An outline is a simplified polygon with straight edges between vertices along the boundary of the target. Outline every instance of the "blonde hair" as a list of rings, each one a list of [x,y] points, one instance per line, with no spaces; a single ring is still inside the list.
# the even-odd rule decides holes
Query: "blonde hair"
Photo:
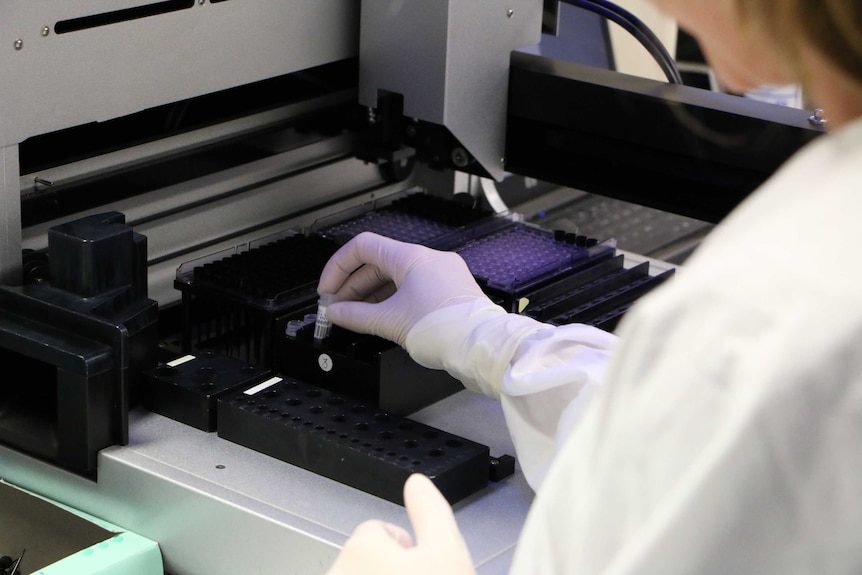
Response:
[[[804,37],[839,69],[862,86],[862,0],[736,0],[736,6],[743,21],[774,38],[787,59],[787,63],[797,74],[801,83],[805,83],[805,71],[800,68],[797,50],[800,46],[799,38]]]

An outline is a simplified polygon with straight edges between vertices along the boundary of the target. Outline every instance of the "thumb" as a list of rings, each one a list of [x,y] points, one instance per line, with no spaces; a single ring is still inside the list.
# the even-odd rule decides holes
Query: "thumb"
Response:
[[[368,333],[369,327],[372,324],[374,317],[380,313],[374,306],[380,305],[354,301],[345,301],[330,304],[327,309],[327,318],[335,324],[352,331],[359,333]]]
[[[327,309],[327,318],[337,325],[357,333],[368,334],[381,337],[403,346],[406,335],[405,320],[398,316],[398,309],[394,303],[400,299],[397,293],[392,298],[380,303],[372,303],[352,301],[347,301],[331,304]]]
[[[430,545],[436,547],[440,544],[449,544],[455,541],[460,541],[461,537],[450,504],[429,478],[423,474],[414,473],[405,481],[404,492],[405,506],[413,528],[418,546]]]

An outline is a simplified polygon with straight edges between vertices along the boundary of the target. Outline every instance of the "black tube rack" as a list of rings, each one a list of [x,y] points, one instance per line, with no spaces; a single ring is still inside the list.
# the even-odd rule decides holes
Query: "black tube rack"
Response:
[[[392,414],[361,402],[289,377],[276,376],[251,388],[218,399],[218,435],[225,439],[403,506],[402,486],[411,473],[419,472],[428,476],[451,504],[485,488],[489,481],[490,452],[488,447],[412,420]]]

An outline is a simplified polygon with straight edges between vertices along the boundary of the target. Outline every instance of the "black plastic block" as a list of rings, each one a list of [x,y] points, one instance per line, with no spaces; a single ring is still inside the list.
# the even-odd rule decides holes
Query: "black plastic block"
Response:
[[[358,399],[400,416],[406,416],[464,389],[463,384],[443,370],[431,370],[416,363],[403,348],[394,343],[379,337],[357,333],[333,326],[330,337],[319,341],[313,339],[314,325],[306,325],[290,336],[284,335],[285,329],[277,337],[274,371],[323,387],[333,392]]]
[[[514,474],[515,470],[515,458],[510,455],[501,455],[503,456],[491,458],[489,469],[489,477],[491,481],[498,482]]]
[[[208,352],[180,357],[145,373],[143,378],[144,404],[147,409],[188,425],[206,431],[215,431],[217,427],[217,401],[220,396],[247,387],[262,380],[270,373],[267,369],[249,364],[237,359]]]
[[[127,304],[147,296],[146,261],[147,239],[125,224],[125,216],[118,212],[108,212],[89,216],[52,227],[48,232],[50,248],[49,262],[52,286],[83,298],[103,297],[106,293],[118,299],[117,292],[123,294],[121,302]],[[115,301],[111,303],[115,309],[119,304]]]
[[[403,506],[402,485],[412,473],[419,472],[428,476],[451,504],[485,488],[489,479],[489,447],[415,421],[404,418],[296,379],[278,376],[255,387],[220,398],[218,402],[218,436]]]
[[[214,261],[190,262],[182,266],[173,285],[182,292],[184,320],[182,338],[182,350],[187,353],[209,350],[271,368],[275,322],[284,315],[314,303],[318,298],[316,288],[323,266],[339,246],[335,241],[318,236],[294,234],[261,244],[244,251],[228,251],[229,255],[216,254]]]
[[[140,373],[157,366],[158,338],[158,302],[147,298],[147,239],[124,224],[124,214],[107,211],[53,227],[48,231],[50,279],[18,286],[0,286],[0,361],[14,377],[8,375],[0,389],[0,442],[78,474],[96,479],[98,451],[107,446],[128,444],[128,410],[139,402]]]

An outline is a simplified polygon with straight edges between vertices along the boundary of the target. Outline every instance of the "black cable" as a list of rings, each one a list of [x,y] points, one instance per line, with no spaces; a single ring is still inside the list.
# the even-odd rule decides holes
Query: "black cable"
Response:
[[[606,0],[560,0],[561,2],[593,12],[619,25],[639,41],[654,58],[664,73],[670,83],[683,84],[680,72],[675,61],[653,31],[632,13],[615,4]]]
[[[661,41],[648,26],[633,14],[620,6],[606,0],[582,0],[593,5],[597,8],[611,12],[609,18],[618,24],[633,35],[647,50],[655,59],[671,83],[683,84],[680,72],[673,57],[669,53]]]
[[[671,83],[683,84],[682,77],[675,60],[670,54],[661,41],[648,26],[633,14],[620,6],[606,0],[580,0],[583,7],[589,10],[593,8],[605,13],[607,18],[616,23],[635,37],[654,58]],[[591,4],[590,8],[582,4]]]

